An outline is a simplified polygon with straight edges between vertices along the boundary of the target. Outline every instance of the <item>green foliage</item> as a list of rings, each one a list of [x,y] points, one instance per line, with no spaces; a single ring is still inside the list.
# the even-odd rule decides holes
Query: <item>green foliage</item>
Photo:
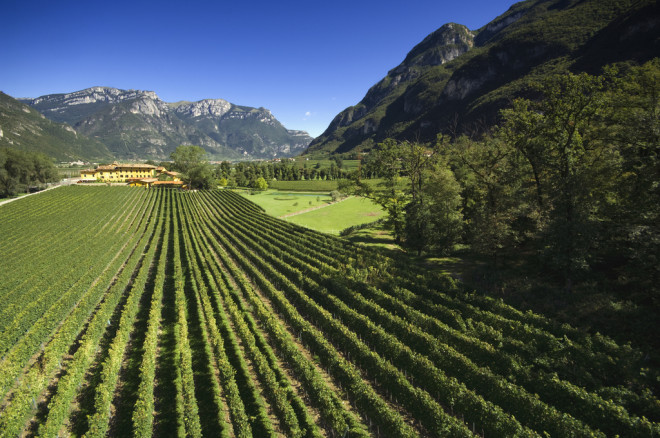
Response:
[[[607,83],[605,77],[593,77],[583,73],[579,75],[569,74],[559,76],[539,87],[542,97],[538,102],[518,101],[512,109],[503,111],[503,138],[521,154],[534,178],[536,207],[541,218],[545,222],[544,239],[548,258],[559,270],[569,284],[584,269],[589,265],[588,254],[598,231],[598,222],[612,201],[611,195],[616,192],[616,178],[620,173],[620,153],[607,139],[604,119],[606,107],[605,94]]]
[[[650,298],[654,306],[660,305],[660,263],[658,256],[660,251],[660,149],[660,60],[657,58],[640,67],[631,69],[618,79],[616,85],[607,102],[612,108],[612,122],[616,128],[613,133],[621,158],[621,172],[615,182],[617,196],[609,214],[617,228],[610,231],[610,237],[613,241],[612,250],[615,254],[625,254],[630,261],[625,273],[620,277],[623,283],[637,291],[636,295],[645,301]]]
[[[438,151],[419,143],[407,142],[401,143],[388,139],[370,154],[363,171],[381,177],[380,182],[374,187],[361,179],[361,173],[356,173],[353,180],[340,183],[340,189],[348,193],[353,192],[370,198],[387,212],[386,226],[393,230],[394,237],[398,244],[402,242],[419,253],[428,249],[447,251],[457,242],[461,234],[460,188]]]
[[[251,187],[258,178],[262,177],[268,182],[269,186],[285,190],[328,190],[321,187],[333,187],[337,186],[332,181],[348,177],[349,172],[338,167],[336,160],[327,160],[326,166],[320,165],[308,166],[306,161],[296,161],[292,159],[275,162],[239,162],[234,165],[233,171],[226,166],[224,168],[216,167],[216,174],[229,174],[239,187]],[[285,184],[288,182],[297,182],[293,184]]]
[[[361,171],[338,184],[341,191],[369,196],[387,212],[387,224],[399,242],[419,253],[426,250],[445,251],[462,240],[475,253],[488,258],[495,268],[511,254],[520,251],[530,254],[530,264],[557,287],[573,292],[575,285],[598,281],[616,289],[627,286],[625,297],[634,299],[636,303],[658,303],[660,272],[657,256],[660,245],[659,215],[660,208],[658,144],[659,80],[660,64],[657,59],[639,67],[622,66],[620,70],[612,68],[600,76],[569,73],[550,77],[532,85],[530,91],[537,99],[515,99],[510,108],[501,111],[502,125],[480,139],[462,136],[451,141],[440,135],[434,148],[388,139],[365,158]],[[377,187],[367,186],[361,176],[368,172],[383,177]]]
[[[198,166],[206,160],[207,154],[205,150],[199,146],[192,146],[180,145],[175,151],[170,154],[170,158],[173,160],[175,168],[180,172],[187,173],[193,168]]]
[[[463,136],[454,143],[445,149],[457,178],[461,183],[464,202],[464,214],[466,218],[466,240],[473,245],[475,250],[492,258],[495,262],[503,249],[510,248],[523,238],[514,228],[515,222],[527,213],[527,206],[522,196],[522,182],[527,176],[518,158],[509,144],[498,139],[487,137],[482,141],[475,141]]]
[[[311,191],[328,192],[337,189],[338,185],[341,180],[304,180],[300,181],[271,181],[269,184],[271,188],[283,191]]]
[[[264,178],[262,177],[258,177],[257,179],[253,181],[252,186],[254,188],[258,190],[267,190],[268,188],[268,184]]]
[[[173,152],[170,157],[174,162],[174,167],[184,174],[183,180],[187,183],[190,188],[197,189],[209,189],[214,188],[215,184],[214,170],[206,158],[206,151],[202,148],[198,146],[189,146],[181,145]]]
[[[34,152],[26,152],[12,148],[0,148],[0,197],[7,197],[14,196],[20,192],[26,192],[33,188],[38,188],[43,186],[47,183],[56,181],[59,179],[57,170],[50,158],[40,153]]]
[[[628,67],[621,71],[611,67],[602,77],[571,73],[552,77],[532,87],[538,99],[516,99],[511,107],[501,112],[503,122],[492,134],[477,140],[462,136],[449,145],[443,140],[441,146],[461,187],[465,224],[465,240],[476,253],[489,256],[496,266],[502,255],[521,249],[531,250],[538,255],[537,266],[552,278],[560,278],[566,291],[571,291],[576,282],[601,280],[604,273],[610,280],[610,287],[628,286],[626,297],[641,303],[658,303],[657,283],[660,278],[656,254],[660,245],[658,218],[660,167],[658,163],[658,83],[660,64],[657,59],[639,67]]]
[[[420,211],[420,215],[407,213],[407,224],[414,220],[419,224],[406,232],[406,239],[414,247],[422,250],[427,248],[441,253],[451,251],[456,243],[460,242],[463,232],[463,222],[461,189],[453,173],[445,163],[439,163],[431,171],[423,191],[421,201],[415,204]],[[419,236],[424,236],[424,240],[412,244],[412,239],[419,239]]]

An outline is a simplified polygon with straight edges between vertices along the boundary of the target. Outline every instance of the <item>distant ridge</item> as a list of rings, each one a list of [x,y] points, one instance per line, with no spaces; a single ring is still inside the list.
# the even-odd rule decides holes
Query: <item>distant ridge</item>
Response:
[[[267,109],[238,106],[221,99],[207,99],[196,102],[183,101],[172,103],[163,102],[154,91],[126,90],[109,87],[94,87],[70,93],[54,94],[20,100],[51,120],[69,125],[77,132],[96,140],[106,146],[112,156],[121,159],[165,159],[178,145],[191,144],[202,146],[214,159],[251,159],[295,156],[304,150],[312,139],[306,132],[286,129]]]
[[[4,93],[0,91],[0,147],[10,147],[24,151],[41,152],[59,161],[94,160],[105,160],[113,156],[106,146],[94,139],[89,138],[76,132],[71,126],[49,120],[37,111]]]

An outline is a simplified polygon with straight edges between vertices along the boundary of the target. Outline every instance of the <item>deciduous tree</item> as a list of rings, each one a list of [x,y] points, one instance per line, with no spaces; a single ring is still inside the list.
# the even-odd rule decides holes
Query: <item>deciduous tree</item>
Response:
[[[214,187],[215,181],[213,169],[206,158],[206,151],[202,148],[198,146],[180,145],[170,156],[174,162],[174,167],[178,170],[183,173],[183,180],[187,183],[190,188],[201,189],[209,189]]]

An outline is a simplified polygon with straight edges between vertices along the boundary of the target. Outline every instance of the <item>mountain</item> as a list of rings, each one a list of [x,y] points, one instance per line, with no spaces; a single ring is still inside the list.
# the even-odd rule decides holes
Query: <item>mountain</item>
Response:
[[[112,155],[105,145],[94,139],[89,138],[76,132],[71,126],[49,120],[37,111],[6,94],[0,92],[0,147],[12,147],[23,151],[40,152],[52,157],[59,161],[90,160],[97,160],[110,159]]]
[[[509,105],[512,99],[527,94],[531,82],[542,81],[550,75],[568,71],[600,73],[604,65],[619,62],[643,62],[660,54],[659,9],[655,0],[529,0],[515,4],[507,11],[482,28],[472,31],[462,25],[453,23],[445,24],[412,49],[401,64],[392,70],[379,82],[369,89],[362,101],[337,115],[323,134],[312,141],[306,153],[342,153],[357,150],[367,150],[386,138],[433,141],[439,132],[455,134],[479,132],[497,123],[499,110]]]
[[[274,158],[297,155],[307,147],[312,139],[306,132],[287,130],[267,109],[238,106],[221,99],[209,99],[196,102],[166,103],[152,91],[124,90],[107,87],[95,87],[67,94],[56,94],[21,100],[52,120],[71,125],[75,130],[104,144],[116,158],[125,159],[147,158],[164,159],[180,144],[192,144],[202,146],[214,159]]]

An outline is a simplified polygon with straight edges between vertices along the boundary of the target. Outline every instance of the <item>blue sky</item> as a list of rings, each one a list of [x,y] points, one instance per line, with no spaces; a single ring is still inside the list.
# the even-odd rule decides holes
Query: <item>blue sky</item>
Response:
[[[476,30],[506,11],[515,0],[455,0],[359,1],[336,0],[327,2],[282,0],[278,1],[166,1],[49,1],[9,0],[4,2],[0,30],[0,90],[14,97],[36,97],[47,94],[72,92],[93,86],[104,86],[155,91],[166,102],[220,98],[239,105],[268,108],[288,129],[302,129],[318,137],[338,112],[361,101],[368,89],[402,61],[407,53],[427,35],[448,22],[457,22]]]

